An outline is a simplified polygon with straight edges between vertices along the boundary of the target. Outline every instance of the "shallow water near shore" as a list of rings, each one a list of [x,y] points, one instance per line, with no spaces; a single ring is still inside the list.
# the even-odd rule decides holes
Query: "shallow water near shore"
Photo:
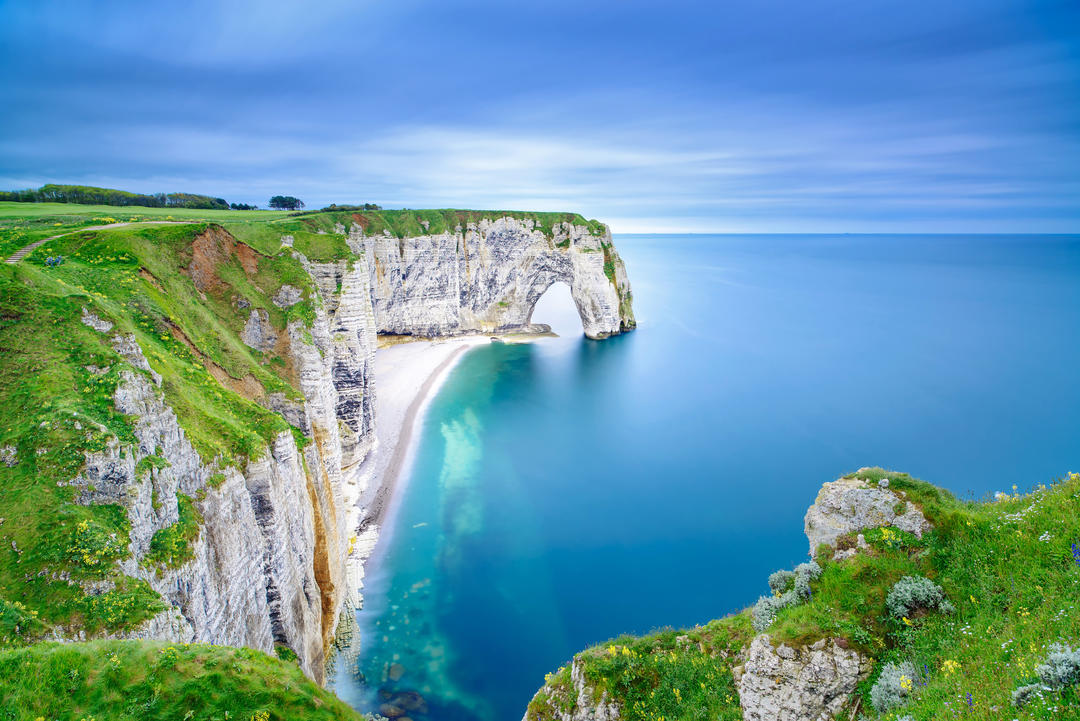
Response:
[[[634,288],[638,331],[598,343],[582,338],[574,317],[545,297],[533,320],[552,323],[565,336],[532,344],[493,344],[468,351],[433,400],[420,430],[416,456],[369,567],[358,624],[363,650],[356,669],[339,663],[334,691],[362,711],[375,711],[394,693],[416,692],[407,715],[413,719],[500,721],[519,719],[543,678],[581,649],[621,633],[700,623],[751,604],[766,588],[767,573],[801,562],[808,552],[801,519],[823,482],[867,464],[907,471],[969,497],[1049,481],[1080,465],[1080,236],[693,236],[616,236]],[[569,303],[564,286],[549,291]]]

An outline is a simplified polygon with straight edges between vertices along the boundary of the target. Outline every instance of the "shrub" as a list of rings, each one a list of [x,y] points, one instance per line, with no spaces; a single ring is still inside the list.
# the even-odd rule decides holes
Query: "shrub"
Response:
[[[1036,672],[1042,682],[1053,689],[1060,689],[1071,685],[1080,681],[1080,648],[1074,649],[1062,644],[1053,644],[1046,662],[1037,667]]]
[[[815,561],[797,565],[794,571],[781,570],[769,575],[769,585],[774,595],[760,597],[752,610],[752,625],[755,631],[763,632],[771,626],[779,611],[785,608],[797,605],[811,596],[810,581],[819,578],[823,570]],[[788,589],[794,579],[793,589]]]
[[[787,570],[778,570],[770,575],[768,582],[771,591],[778,596],[786,592],[795,578],[795,572]]]
[[[1020,687],[1013,691],[1012,696],[1012,704],[1018,708],[1020,708],[1031,702],[1036,695],[1041,695],[1042,690],[1045,690],[1043,686],[1039,684],[1028,684]]]
[[[899,707],[906,703],[914,685],[915,671],[914,666],[909,662],[897,663],[889,663],[884,666],[878,679],[871,689],[871,703],[880,714]]]
[[[905,576],[892,587],[888,594],[886,601],[886,606],[890,614],[897,618],[904,618],[917,609],[936,610],[946,614],[951,613],[955,610],[951,603],[947,600],[943,589],[931,580],[921,576]]]
[[[1074,649],[1067,645],[1054,644],[1050,646],[1050,652],[1045,663],[1039,665],[1036,669],[1036,674],[1041,682],[1020,686],[1012,692],[1012,704],[1019,708],[1031,702],[1035,696],[1041,696],[1043,691],[1053,691],[1062,689],[1080,681],[1080,648]]]

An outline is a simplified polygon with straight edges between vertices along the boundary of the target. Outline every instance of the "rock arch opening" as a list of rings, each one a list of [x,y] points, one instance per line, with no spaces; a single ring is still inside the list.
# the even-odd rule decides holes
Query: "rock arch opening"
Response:
[[[530,310],[527,321],[531,326],[541,325],[548,326],[552,332],[560,336],[567,337],[581,334],[584,330],[584,323],[579,310],[573,298],[569,284],[562,281],[555,281],[542,293]]]

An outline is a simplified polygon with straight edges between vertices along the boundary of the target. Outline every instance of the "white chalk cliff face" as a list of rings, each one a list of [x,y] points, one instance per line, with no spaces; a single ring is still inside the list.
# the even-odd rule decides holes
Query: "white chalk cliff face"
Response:
[[[494,332],[528,328],[535,303],[554,282],[568,283],[586,335],[597,340],[635,328],[630,286],[624,266],[613,245],[608,229],[596,236],[586,227],[559,222],[551,237],[526,220],[502,218],[471,223],[452,232],[399,239],[387,236],[365,237],[355,225],[349,243],[362,242],[368,259],[378,332],[429,337],[480,332]]]
[[[134,336],[111,335],[113,346],[129,366],[113,398],[118,411],[134,417],[137,446],[111,445],[106,451],[87,455],[83,471],[71,482],[80,488],[80,503],[120,503],[131,522],[129,557],[120,566],[124,574],[147,581],[168,607],[129,636],[249,647],[272,653],[276,644],[292,649],[306,675],[323,682],[326,657],[340,618],[357,604],[363,562],[375,541],[362,502],[374,482],[364,461],[375,448],[375,402],[374,355],[378,332],[433,336],[527,328],[533,306],[550,283],[561,280],[570,284],[587,336],[601,338],[634,328],[629,281],[608,234],[591,235],[588,229],[563,223],[551,239],[524,220],[485,220],[460,232],[403,239],[366,237],[355,225],[347,238],[355,257],[334,262],[313,262],[291,250],[313,282],[315,318],[309,327],[296,319],[282,332],[270,325],[268,310],[245,302],[240,309],[248,318],[240,337],[249,346],[264,353],[279,352],[289,359],[303,402],[273,392],[257,400],[282,416],[309,440],[300,450],[292,433],[280,433],[259,457],[240,469],[204,462],[188,440]],[[175,523],[179,516],[177,493],[190,497],[202,518],[193,559],[174,569],[144,564],[154,533]],[[278,308],[288,308],[304,299],[297,287],[262,288]],[[233,252],[235,240],[218,228],[205,237],[220,244],[223,259]],[[85,312],[82,321],[102,334],[112,335],[112,323]],[[152,455],[165,461],[138,473],[138,463]],[[91,584],[86,593],[104,593],[111,589]]]

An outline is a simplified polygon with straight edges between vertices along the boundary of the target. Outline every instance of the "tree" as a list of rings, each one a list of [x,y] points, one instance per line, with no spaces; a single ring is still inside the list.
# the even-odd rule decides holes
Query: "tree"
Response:
[[[304,207],[304,203],[298,198],[291,196],[282,196],[278,195],[271,198],[269,202],[269,206],[274,209],[291,210],[297,210]]]

